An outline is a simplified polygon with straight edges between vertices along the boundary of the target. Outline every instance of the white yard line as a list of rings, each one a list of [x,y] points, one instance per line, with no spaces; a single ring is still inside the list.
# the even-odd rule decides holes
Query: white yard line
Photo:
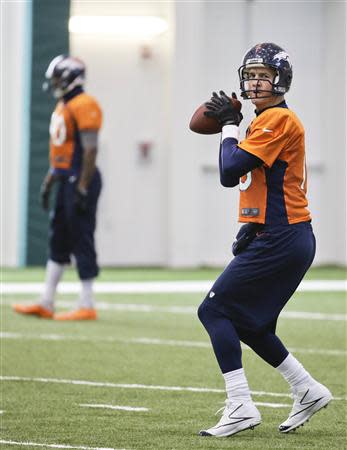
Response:
[[[347,315],[345,314],[330,314],[315,312],[293,311],[283,311],[280,316],[281,318],[292,319],[299,319],[318,320],[341,321],[346,321],[347,319]]]
[[[82,385],[96,387],[118,388],[123,389],[141,389],[163,391],[175,391],[205,393],[225,393],[224,389],[197,387],[166,386],[156,385],[132,384],[125,384],[106,382],[99,382],[83,380],[74,380],[50,378],[37,378],[13,376],[0,376],[0,381],[20,381],[29,382],[52,383],[78,385]],[[277,393],[261,391],[252,391],[252,395],[266,396],[291,398],[291,394],[287,393]],[[347,400],[343,397],[334,397],[334,400]]]
[[[82,407],[95,408],[105,409],[118,410],[136,412],[148,412],[149,410],[148,408],[142,407],[137,407],[123,406],[117,405],[97,404],[80,404],[78,405]]]
[[[196,315],[197,310],[197,306],[157,306],[146,304],[123,304],[117,303],[97,302],[97,309],[101,311],[111,311],[151,313],[190,314]],[[293,319],[312,320],[347,321],[347,314],[336,314],[320,313],[300,311],[283,311],[280,316],[281,319]],[[6,299],[2,304],[9,304],[20,303],[27,304],[32,303],[32,301],[26,300],[22,301],[18,300],[15,301]],[[68,301],[58,301],[57,304],[59,307],[68,308],[72,308],[72,303]]]
[[[292,406],[292,404],[274,403],[259,402],[255,402],[253,403],[257,406],[262,406],[272,408],[288,408]]]
[[[313,354],[331,356],[341,356],[345,357],[347,355],[347,351],[346,350],[328,349],[319,349],[301,348],[297,348],[289,347],[288,350],[292,353]]]
[[[0,444],[14,445],[21,446],[41,447],[48,448],[67,449],[90,450],[128,450],[126,449],[122,449],[99,447],[80,446],[76,446],[61,444],[35,443],[37,442],[24,442],[20,441],[4,440],[0,439]]]
[[[137,282],[95,282],[95,293],[203,293],[209,291],[215,281],[212,280],[203,280],[199,281],[159,281]],[[331,292],[342,291],[347,291],[347,280],[303,280],[297,290],[302,292],[321,291]],[[27,293],[38,294],[42,292],[43,288],[43,282],[4,282],[0,284],[0,294],[16,294]],[[66,294],[71,294],[78,293],[80,289],[79,283],[75,282],[63,282],[59,284],[58,292]]]
[[[210,342],[196,341],[167,340],[156,338],[148,338],[144,337],[124,339],[122,338],[108,337],[92,336],[94,337],[59,334],[37,334],[10,332],[2,331],[4,332],[0,332],[0,339],[27,340],[60,341],[91,342],[121,343],[128,344],[160,345],[165,346],[212,349]],[[316,354],[330,356],[347,356],[347,351],[334,349],[322,349],[288,348],[291,353]],[[247,346],[242,344],[243,350],[252,350]]]

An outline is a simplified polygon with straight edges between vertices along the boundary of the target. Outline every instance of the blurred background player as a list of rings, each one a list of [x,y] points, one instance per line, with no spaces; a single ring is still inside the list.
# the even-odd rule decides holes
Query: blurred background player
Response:
[[[303,424],[316,412],[328,404],[332,398],[330,391],[314,379],[285,347],[275,333],[277,320],[282,309],[293,294],[314,259],[315,251],[315,240],[312,229],[310,212],[307,210],[304,129],[298,118],[286,105],[284,95],[290,88],[292,77],[292,67],[287,53],[274,43],[263,43],[255,46],[247,52],[239,71],[241,94],[244,99],[250,99],[255,106],[256,117],[247,129],[246,138],[238,144],[239,125],[243,117],[222,90],[214,94],[206,106],[205,116],[216,118],[223,127],[222,131],[219,161],[221,184],[227,188],[239,185],[240,193],[239,221],[245,223],[240,230],[233,248],[235,257],[217,280],[199,308],[199,318],[209,334],[216,357],[225,380],[227,395],[226,405],[220,421],[213,427],[200,431],[201,436],[229,436],[260,424],[261,416],[252,399],[242,364],[241,340],[250,347],[264,360],[279,371],[289,384],[294,398],[293,408],[287,420],[279,426],[279,431],[286,433]]]
[[[41,198],[42,206],[45,210],[49,210],[49,199],[53,184],[57,184],[55,203],[50,221],[49,244],[49,257],[47,262],[44,292],[39,303],[31,305],[18,304],[13,306],[17,313],[34,315],[43,318],[53,318],[57,320],[92,320],[97,318],[93,295],[93,282],[99,271],[94,239],[97,205],[102,183],[101,176],[96,164],[98,134],[102,121],[102,113],[98,102],[92,97],[84,92],[83,87],[85,79],[85,65],[80,59],[60,54],[51,61],[45,75],[46,79],[43,89],[52,93],[58,101],[50,121],[50,167],[41,187]],[[62,276],[65,265],[69,264],[72,254],[75,259],[81,286],[80,298],[76,309],[70,312],[54,314],[54,299],[57,286]]]

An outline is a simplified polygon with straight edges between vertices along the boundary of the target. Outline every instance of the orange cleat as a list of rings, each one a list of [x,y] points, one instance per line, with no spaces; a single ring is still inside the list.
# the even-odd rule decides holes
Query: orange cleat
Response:
[[[13,307],[14,311],[21,314],[32,315],[36,316],[40,318],[50,319],[53,318],[53,313],[50,309],[45,308],[39,304],[26,305],[24,304],[14,304]]]
[[[96,320],[97,318],[97,314],[95,309],[80,308],[80,309],[75,310],[73,311],[54,314],[54,320],[67,321],[89,320]]]

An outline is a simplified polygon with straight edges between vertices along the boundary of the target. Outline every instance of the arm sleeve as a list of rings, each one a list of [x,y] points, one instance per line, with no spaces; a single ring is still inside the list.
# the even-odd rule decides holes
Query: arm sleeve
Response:
[[[223,129],[222,138],[219,155],[219,168],[221,184],[226,187],[233,187],[239,184],[239,179],[248,172],[262,165],[263,161],[259,158],[239,148],[237,138],[228,133],[224,133],[224,127]]]

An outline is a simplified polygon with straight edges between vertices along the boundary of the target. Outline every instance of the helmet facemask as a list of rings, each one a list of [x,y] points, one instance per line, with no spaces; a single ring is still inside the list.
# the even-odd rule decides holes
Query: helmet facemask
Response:
[[[259,98],[268,98],[274,96],[280,96],[285,93],[285,89],[280,86],[279,87],[280,75],[276,67],[264,64],[245,64],[240,67],[238,72],[240,81],[241,95],[244,99]],[[270,68],[273,73],[272,79],[268,78],[254,78],[250,77],[251,70],[256,68]],[[259,82],[268,83],[271,89],[260,89]],[[250,86],[250,81],[257,81],[255,88]],[[255,94],[255,97],[251,96],[251,92]],[[268,95],[264,95],[265,92]]]

